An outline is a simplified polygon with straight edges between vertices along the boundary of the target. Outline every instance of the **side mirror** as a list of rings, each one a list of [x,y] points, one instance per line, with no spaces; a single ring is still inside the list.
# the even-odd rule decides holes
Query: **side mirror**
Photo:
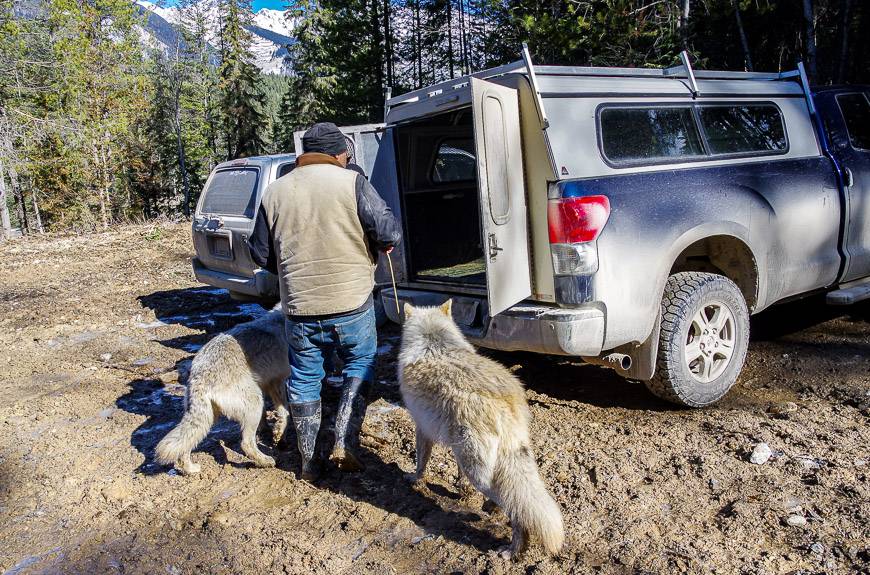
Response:
[[[854,179],[852,171],[848,167],[844,167],[843,169],[844,183],[845,187],[852,187],[854,184]]]

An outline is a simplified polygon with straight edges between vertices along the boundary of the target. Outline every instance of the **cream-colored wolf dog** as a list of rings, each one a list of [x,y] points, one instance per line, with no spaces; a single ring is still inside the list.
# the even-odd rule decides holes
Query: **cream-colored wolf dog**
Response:
[[[461,333],[451,317],[452,299],[440,307],[424,308],[405,304],[403,333],[398,366],[401,395],[416,424],[416,480],[422,481],[433,442],[442,443],[451,449],[461,471],[477,489],[501,507],[511,521],[512,531],[511,556],[523,554],[530,539],[539,541],[550,554],[557,554],[565,541],[561,512],[541,479],[531,449],[528,430],[530,414],[521,383],[503,366],[478,354]]]
[[[221,414],[241,424],[241,450],[259,467],[275,466],[274,459],[260,451],[256,442],[256,432],[263,416],[264,402],[263,392],[268,393],[277,411],[277,420],[273,428],[273,439],[277,444],[286,429],[288,415],[285,382],[290,372],[284,314],[277,308],[252,321],[241,324],[213,338],[197,353],[192,362],[186,395],[186,410],[179,424],[160,441],[156,448],[156,460],[163,465],[174,464],[185,475],[200,472],[200,466],[191,461],[191,452],[207,435],[217,417]]]

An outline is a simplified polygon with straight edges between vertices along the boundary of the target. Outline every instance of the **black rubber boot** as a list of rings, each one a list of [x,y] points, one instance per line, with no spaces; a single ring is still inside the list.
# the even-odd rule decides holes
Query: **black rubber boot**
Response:
[[[316,442],[321,422],[321,400],[317,400],[309,402],[290,404],[290,410],[297,437],[297,446],[302,459],[301,478],[307,481],[314,481],[319,477],[321,469],[321,462],[317,456]]]
[[[330,459],[335,463],[340,470],[348,472],[361,471],[365,469],[358,456],[359,448],[359,437],[367,406],[367,397],[370,385],[359,378],[349,378],[345,383],[336,416],[335,427],[335,445]]]

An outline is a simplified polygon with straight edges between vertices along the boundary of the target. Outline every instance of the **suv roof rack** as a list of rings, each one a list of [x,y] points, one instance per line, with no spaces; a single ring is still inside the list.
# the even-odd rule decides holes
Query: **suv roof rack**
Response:
[[[774,73],[733,71],[693,70],[688,53],[684,50],[680,55],[681,64],[666,68],[585,67],[581,66],[557,66],[535,65],[533,72],[540,75],[559,76],[660,78],[687,79],[695,96],[700,93],[696,80],[740,80],[773,81],[792,79],[801,80],[800,71],[796,70]],[[470,78],[484,79],[527,70],[525,59],[502,66],[484,70],[438,83],[431,86],[411,91],[399,96],[387,98],[385,106],[386,114],[393,107],[417,102],[463,88],[469,84]]]

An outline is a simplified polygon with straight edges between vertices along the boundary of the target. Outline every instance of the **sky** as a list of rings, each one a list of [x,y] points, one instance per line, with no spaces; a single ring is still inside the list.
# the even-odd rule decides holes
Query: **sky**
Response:
[[[286,8],[285,4],[285,0],[253,0],[252,5],[254,12],[261,10],[259,9],[267,8],[280,10],[284,10]],[[164,6],[170,6],[175,4],[176,0],[164,0],[162,3],[157,0],[149,0],[155,3],[159,3]]]
[[[256,12],[263,8],[266,8],[282,10],[285,9],[284,0],[253,0],[253,10]]]

